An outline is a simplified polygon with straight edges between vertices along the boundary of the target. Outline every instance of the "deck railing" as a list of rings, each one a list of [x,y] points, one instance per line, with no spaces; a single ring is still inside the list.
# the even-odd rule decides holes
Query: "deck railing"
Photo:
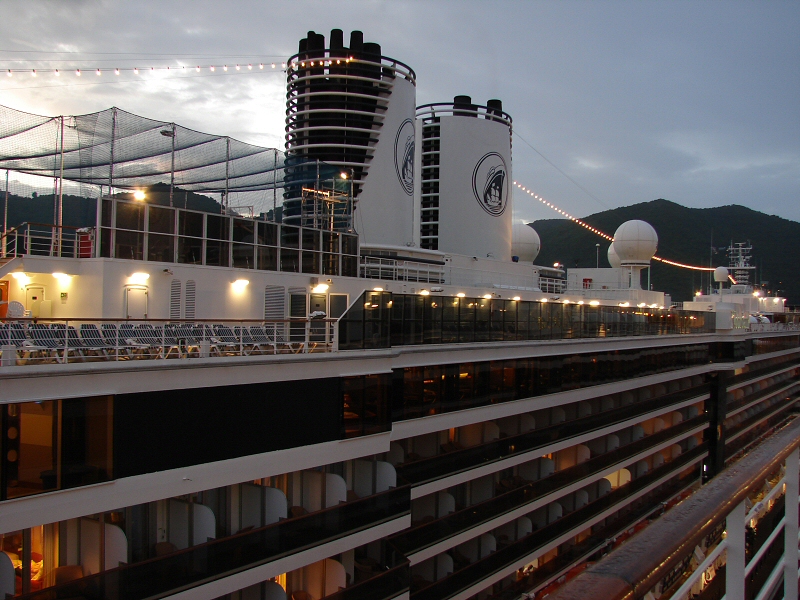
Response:
[[[109,319],[44,319],[27,317],[0,319],[0,364],[4,366],[88,362],[257,356],[291,354],[326,353],[338,351],[337,320],[302,318],[260,321],[225,319],[221,320]]]
[[[28,255],[69,258],[91,258],[94,254],[94,229],[25,222],[18,226],[10,229],[0,237],[0,246],[3,258],[10,258]]]

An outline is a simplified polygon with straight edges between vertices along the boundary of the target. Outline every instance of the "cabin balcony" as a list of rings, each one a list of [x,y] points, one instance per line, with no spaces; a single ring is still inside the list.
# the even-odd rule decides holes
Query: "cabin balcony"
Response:
[[[702,401],[707,397],[708,386],[702,384],[682,391],[641,400],[566,421],[564,410],[557,407],[559,415],[552,416],[550,425],[522,433],[484,442],[471,447],[458,447],[451,444],[446,446],[446,452],[425,457],[417,456],[415,460],[405,460],[397,466],[398,475],[419,489],[419,493],[424,494],[447,486],[448,481],[468,472],[478,470],[482,473],[488,469],[496,470],[536,458],[556,443],[561,447],[571,446],[592,438],[613,432],[652,417],[656,417]],[[692,417],[698,415],[696,410]]]
[[[642,468],[641,462],[657,452],[665,453],[672,460],[684,451],[681,442],[703,430],[707,423],[706,414],[698,416],[621,446],[617,436],[596,439],[590,446],[579,445],[574,464],[556,471],[554,459],[541,458],[521,464],[510,477],[504,477],[494,486],[495,476],[487,482],[482,478],[468,482],[470,503],[457,511],[454,496],[447,492],[440,492],[412,501],[412,529],[400,533],[390,538],[392,544],[415,563],[432,553],[432,549],[442,550],[456,544],[452,540],[507,522],[513,525],[515,517],[539,508],[555,500],[577,486],[583,487],[596,482],[610,486],[609,480],[602,479],[624,468],[633,473]],[[559,466],[567,462],[557,455]],[[663,454],[654,464],[663,462]],[[486,500],[480,501],[486,495],[491,496]],[[568,454],[571,448],[560,454]]]
[[[533,531],[497,545],[497,536],[484,534],[477,544],[477,552],[462,552],[473,548],[471,544],[433,558],[433,579],[426,561],[412,568],[412,599],[417,600],[443,600],[449,598],[469,598],[495,583],[509,579],[519,570],[527,568],[536,580],[547,581],[566,567],[608,545],[610,540],[618,537],[652,513],[660,511],[662,505],[699,480],[700,463],[708,452],[704,443],[670,461],[616,486],[609,492],[591,501],[578,503],[569,497],[565,507],[557,501],[530,516],[535,521]]]
[[[242,500],[264,504],[260,519],[275,520],[266,526],[246,526],[237,534],[192,545],[193,534],[207,530],[211,512],[207,507],[175,499],[168,502],[168,510],[174,520],[187,514],[183,536],[190,535],[185,541],[163,542],[156,545],[156,556],[136,563],[125,564],[60,584],[58,573],[69,569],[61,567],[55,573],[54,586],[16,596],[26,600],[41,600],[66,597],[81,597],[87,600],[114,598],[119,600],[166,596],[206,585],[213,581],[215,586],[226,585],[232,591],[242,588],[236,575],[246,572],[262,581],[286,575],[287,571],[307,568],[321,552],[336,554],[375,541],[408,525],[410,506],[409,487],[404,486],[296,516],[286,514],[286,502],[274,501],[280,492],[274,488],[251,486],[253,494],[242,492]],[[352,591],[348,589],[341,598],[359,598],[358,589],[387,589],[402,593],[408,581],[403,578],[401,559],[396,570],[380,568],[361,573]],[[106,536],[102,538],[106,557],[113,555],[114,536],[107,536],[110,525],[106,525]],[[343,585],[325,588],[332,594],[348,584],[343,576]],[[373,575],[380,575],[378,579],[370,582]],[[72,571],[84,572],[80,566]],[[279,520],[281,510],[285,517]],[[264,490],[272,493],[263,496]],[[328,496],[334,491],[327,489]],[[209,531],[213,535],[213,525]]]

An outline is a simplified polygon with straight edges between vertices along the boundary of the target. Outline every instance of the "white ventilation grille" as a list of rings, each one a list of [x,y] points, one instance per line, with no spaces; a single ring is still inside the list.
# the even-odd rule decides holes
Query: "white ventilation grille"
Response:
[[[192,320],[196,318],[196,282],[193,280],[188,280],[186,284],[186,292],[184,314],[186,319]]]
[[[266,286],[264,298],[264,320],[281,320],[285,318],[285,288],[281,286]]]
[[[181,317],[181,289],[182,285],[180,279],[172,279],[171,284],[170,295],[169,316],[170,320],[179,320]]]

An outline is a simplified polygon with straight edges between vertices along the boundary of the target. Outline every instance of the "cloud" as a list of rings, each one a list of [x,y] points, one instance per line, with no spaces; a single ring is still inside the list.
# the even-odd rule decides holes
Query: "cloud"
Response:
[[[515,137],[514,177],[575,215],[662,197],[693,207],[737,203],[800,220],[800,81],[798,77],[800,4],[791,2],[747,3],[528,2],[463,0],[459,2],[283,0],[218,3],[207,0],[163,2],[4,0],[4,10],[16,18],[0,21],[0,68],[62,68],[62,78],[36,77],[36,88],[23,76],[0,77],[1,103],[40,114],[83,114],[115,105],[131,112],[254,143],[282,147],[284,142],[285,78],[278,72],[195,76],[142,74],[137,81],[123,73],[119,83],[92,82],[87,72],[78,85],[71,68],[182,66],[280,60],[296,52],[298,40],[312,29],[328,36],[331,28],[362,29],[367,40],[380,42],[384,54],[405,62],[417,72],[417,104],[448,101],[456,94],[470,94],[477,103],[499,97],[513,118],[515,131],[591,194],[585,193]],[[515,212],[527,220],[554,216],[547,208],[520,200]]]

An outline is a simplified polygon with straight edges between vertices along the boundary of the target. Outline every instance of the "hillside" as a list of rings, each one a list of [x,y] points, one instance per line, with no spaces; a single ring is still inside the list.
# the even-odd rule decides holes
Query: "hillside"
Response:
[[[800,304],[800,283],[794,263],[800,255],[800,223],[735,205],[703,209],[688,208],[667,200],[661,199],[593,214],[581,219],[611,236],[620,224],[630,219],[640,219],[652,224],[659,236],[658,255],[664,258],[693,265],[709,266],[712,241],[716,251],[713,255],[712,266],[728,266],[728,259],[724,248],[732,242],[751,241],[753,248],[753,264],[758,267],[756,279],[766,283],[769,289],[787,297],[790,304]],[[600,242],[600,266],[609,267],[606,256],[609,243],[574,223],[563,219],[536,220],[532,225],[541,237],[542,247],[535,263],[547,266],[559,261],[569,267],[594,267],[596,263],[596,242]],[[674,300],[687,300],[709,280],[707,274],[653,262],[651,280],[654,288],[671,294]]]
[[[24,222],[49,224],[54,222],[54,195],[39,195],[34,198],[9,194],[8,209],[8,218],[9,228],[14,227]],[[63,224],[67,226],[80,227],[93,226],[96,218],[96,199],[64,194],[63,200]],[[220,213],[220,205],[213,199],[207,196],[175,188],[173,198],[176,206],[216,213]],[[148,203],[165,206],[169,205],[169,184],[156,184],[145,189]],[[0,212],[4,209],[5,195],[0,192]],[[116,195],[123,198],[130,194],[121,193]],[[3,225],[0,221],[0,232]]]

